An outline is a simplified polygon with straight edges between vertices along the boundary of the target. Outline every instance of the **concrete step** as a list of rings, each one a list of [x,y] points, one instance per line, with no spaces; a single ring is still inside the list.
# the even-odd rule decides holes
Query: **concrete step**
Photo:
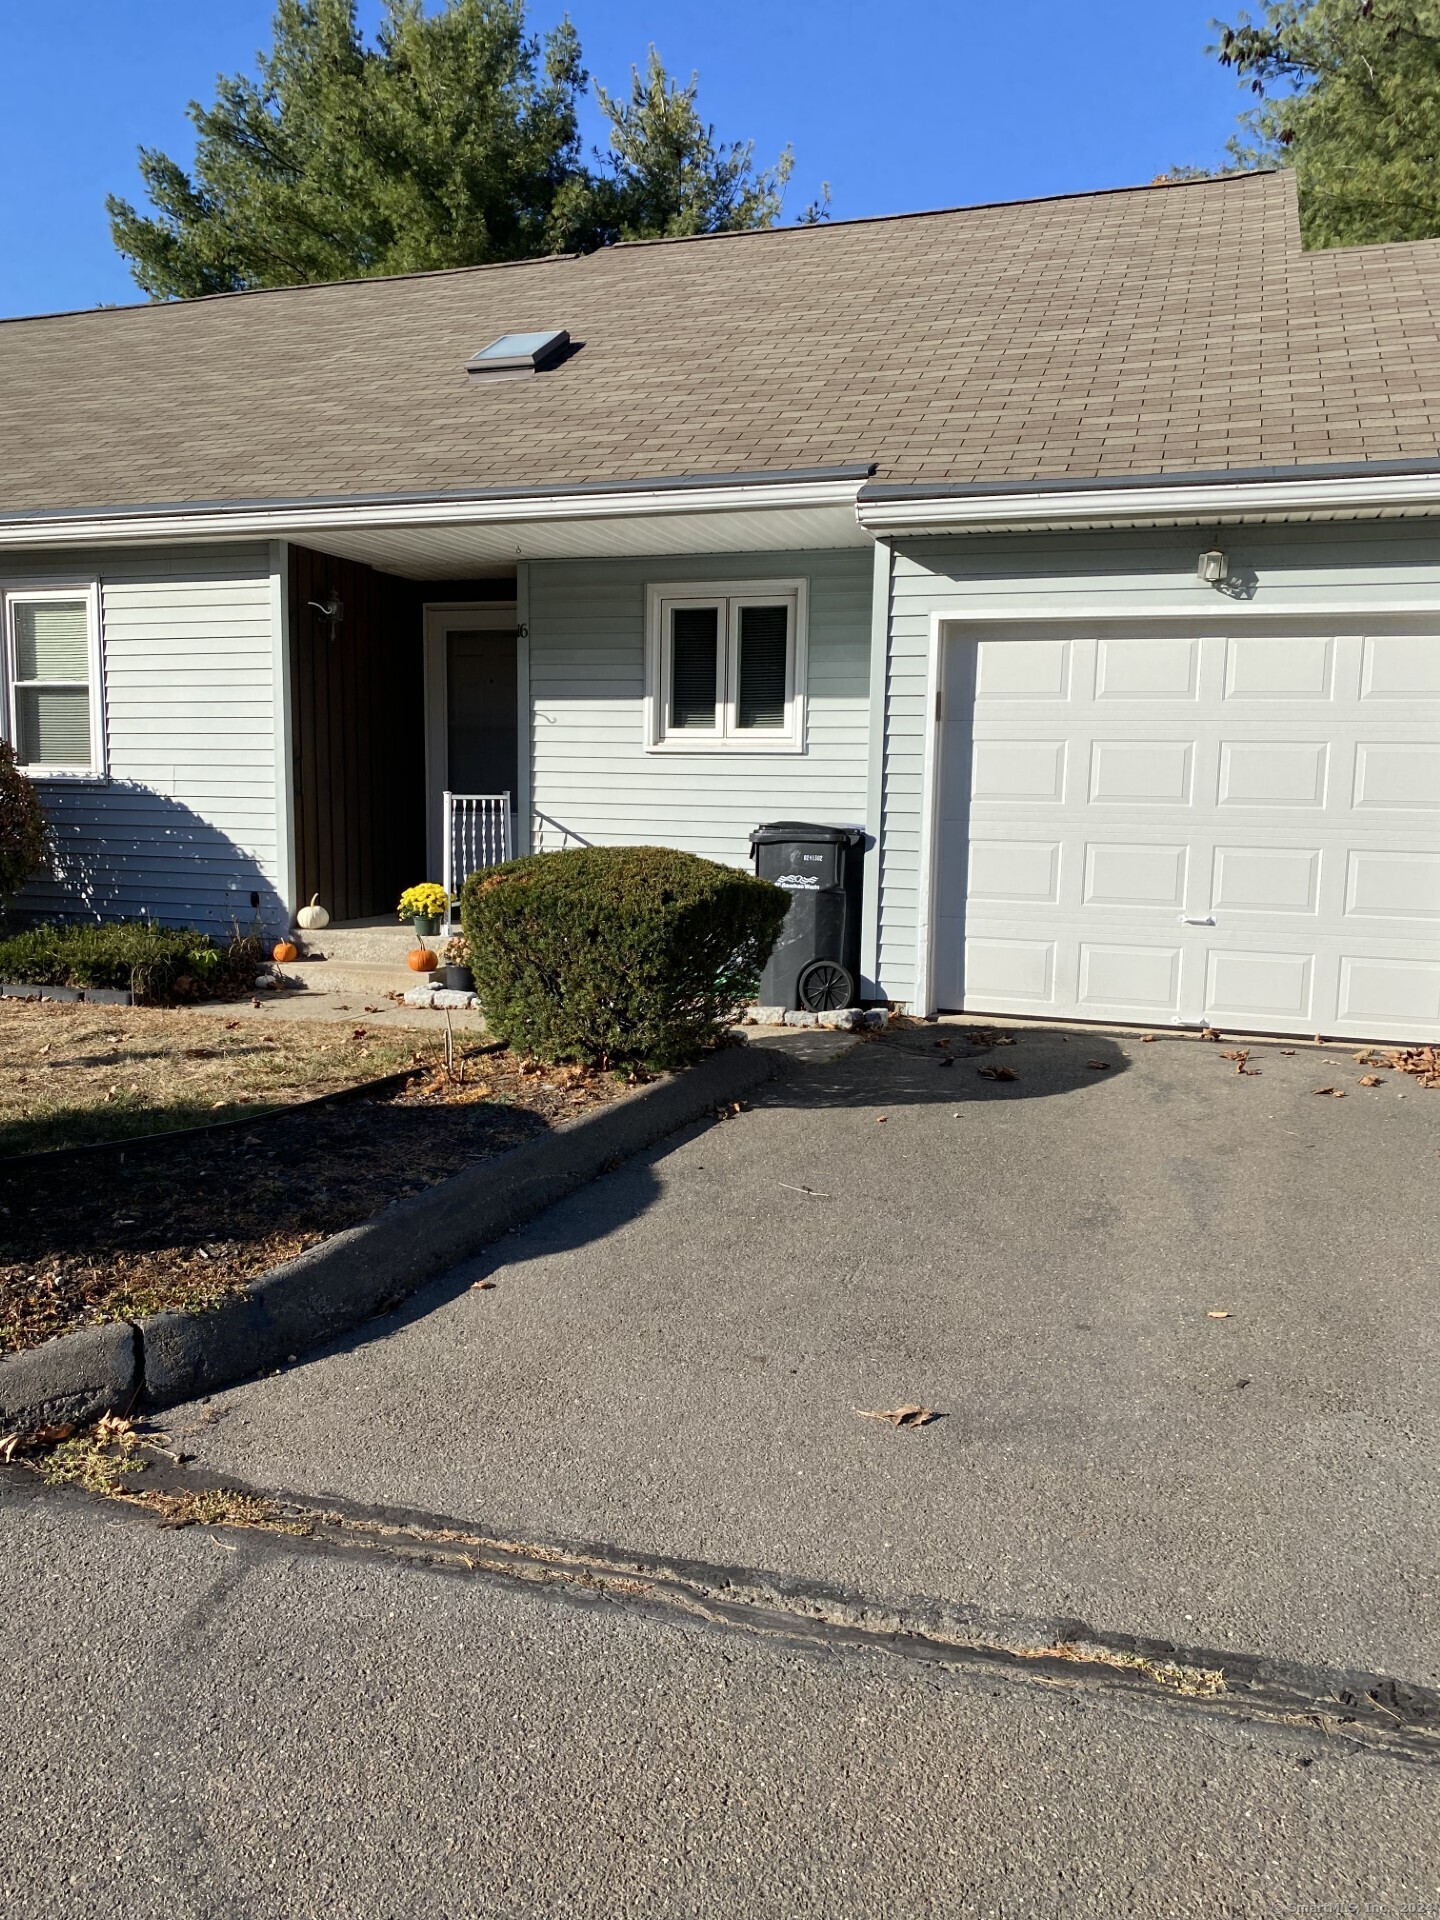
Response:
[[[303,958],[280,968],[285,978],[309,992],[324,994],[341,993],[373,1000],[392,993],[404,991],[433,977],[438,983],[440,975],[417,974],[403,965],[403,955],[387,963],[353,962],[347,958],[323,959]]]
[[[292,936],[305,955],[323,956],[324,961],[363,965],[391,965],[404,969],[406,955],[418,944],[412,927],[391,922],[350,927],[332,927],[307,933],[298,931]],[[438,934],[431,943],[436,949],[444,941]]]

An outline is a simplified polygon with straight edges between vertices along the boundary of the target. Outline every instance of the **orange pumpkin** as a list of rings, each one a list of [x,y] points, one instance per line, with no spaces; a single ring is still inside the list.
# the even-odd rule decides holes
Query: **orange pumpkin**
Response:
[[[275,962],[282,964],[287,964],[294,961],[298,958],[298,948],[291,941],[282,939],[272,948],[272,957]]]
[[[410,951],[407,956],[407,964],[410,969],[419,972],[427,972],[435,970],[439,966],[438,954],[422,947]]]

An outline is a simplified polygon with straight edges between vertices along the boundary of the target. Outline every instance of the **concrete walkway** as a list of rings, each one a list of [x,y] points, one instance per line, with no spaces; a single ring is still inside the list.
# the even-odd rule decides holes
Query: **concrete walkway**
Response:
[[[470,1518],[509,1535],[598,1541],[829,1580],[877,1597],[930,1594],[996,1616],[1076,1615],[1103,1628],[1440,1680],[1440,1531],[1432,1475],[1440,1438],[1440,1308],[1435,1294],[1440,1095],[1392,1073],[1370,1090],[1349,1050],[1257,1046],[1245,1076],[1210,1043],[1039,1031],[972,1058],[960,1029],[912,1028],[793,1064],[753,1110],[622,1168],[329,1354],[166,1419],[206,1466],[257,1484]],[[921,1431],[897,1432],[856,1412],[911,1402],[945,1415]]]

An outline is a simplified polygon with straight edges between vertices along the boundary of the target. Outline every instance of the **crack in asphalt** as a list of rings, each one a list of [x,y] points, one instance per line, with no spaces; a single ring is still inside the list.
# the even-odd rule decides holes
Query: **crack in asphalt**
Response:
[[[29,1467],[0,1467],[0,1490],[7,1487],[70,1503],[121,1505],[138,1520],[149,1492],[162,1496],[159,1525],[244,1533],[258,1552],[379,1558],[420,1571],[515,1586],[573,1601],[606,1602],[800,1651],[884,1656],[932,1674],[999,1674],[1074,1690],[1123,1692],[1193,1715],[1225,1716],[1328,1735],[1350,1747],[1431,1764],[1440,1763],[1440,1691],[1367,1670],[1342,1670],[1101,1630],[1075,1618],[1041,1622],[995,1616],[921,1597],[891,1603],[826,1584],[742,1566],[727,1566],[592,1543],[516,1539],[464,1519],[262,1489],[184,1468],[147,1467],[143,1485],[108,1497],[71,1487],[39,1487]],[[185,1496],[229,1494],[264,1508],[265,1520],[216,1520],[213,1500],[187,1515]]]

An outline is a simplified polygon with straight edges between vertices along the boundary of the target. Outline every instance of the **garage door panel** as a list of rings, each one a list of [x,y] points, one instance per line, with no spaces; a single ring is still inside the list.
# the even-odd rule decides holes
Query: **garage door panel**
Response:
[[[1249,699],[1280,700],[1330,700],[1334,656],[1333,641],[1327,636],[1271,635],[1254,634],[1227,638],[1224,696],[1227,703]]]
[[[1061,847],[1057,841],[991,840],[971,837],[969,861],[969,898],[982,902],[1058,905],[1060,898]]]
[[[978,641],[974,677],[977,710],[998,699],[1048,699],[1062,701],[1068,697],[1071,679],[1072,641],[1039,639],[1020,649],[1004,639]]]
[[[941,775],[937,977],[944,1005],[1094,1017],[1401,1039],[1440,1039],[1440,635],[1418,620],[1363,623],[1313,619],[1199,629],[1100,623],[1062,633],[998,627],[948,646]]]
[[[1177,945],[1168,946],[1082,942],[1079,946],[1079,974],[1078,1001],[1083,1012],[1091,1017],[1131,1018],[1137,1012],[1147,1018],[1173,1020],[1180,1019],[1183,954]]]
[[[1205,1004],[1207,1016],[1260,1027],[1312,1023],[1312,983],[1314,956],[1306,953],[1262,951],[1217,947],[1206,953]]]
[[[1434,636],[1409,634],[1368,635],[1363,642],[1361,698],[1367,705],[1389,699],[1417,700],[1440,700],[1440,646]]]
[[[1440,852],[1391,850],[1376,848],[1350,849],[1347,859],[1345,913],[1349,918],[1368,917],[1406,921],[1440,921]]]
[[[1093,803],[1112,804],[1187,806],[1191,800],[1194,764],[1194,744],[1190,741],[1125,740],[1096,740],[1091,745],[1089,797]]]
[[[1025,1001],[1036,1007],[1051,1008],[1055,1003],[1055,975],[1056,941],[1000,936],[966,937],[964,982],[967,1001],[974,996],[1010,1001]]]
[[[1196,637],[1139,638],[1123,637],[1102,637],[1096,649],[1095,696],[1098,702],[1119,701],[1193,700],[1198,693],[1200,642]]]
[[[1326,801],[1330,746],[1326,742],[1224,741],[1220,743],[1217,801],[1221,807],[1323,807]]]
[[[1340,959],[1339,1008],[1342,1031],[1347,1027],[1364,1036],[1372,1033],[1402,1037],[1411,1031],[1419,1036],[1440,1026],[1440,961],[1415,956],[1408,958],[1394,956],[1344,955]]]
[[[1417,811],[1434,812],[1440,809],[1440,745],[1414,740],[1407,742],[1359,742],[1356,748],[1353,803],[1357,810]]]
[[[1055,803],[1064,799],[1068,753],[1066,740],[986,740],[976,737],[972,757],[972,799],[978,801],[993,799],[1011,802],[1021,799]]]
[[[1243,845],[1220,845],[1215,848],[1210,906],[1222,912],[1295,913],[1315,914],[1319,908],[1322,855],[1320,849]]]
[[[1190,848],[1183,845],[1165,844],[1110,843],[1093,841],[1086,845],[1082,900],[1091,907],[1170,907],[1180,912],[1185,907]]]

